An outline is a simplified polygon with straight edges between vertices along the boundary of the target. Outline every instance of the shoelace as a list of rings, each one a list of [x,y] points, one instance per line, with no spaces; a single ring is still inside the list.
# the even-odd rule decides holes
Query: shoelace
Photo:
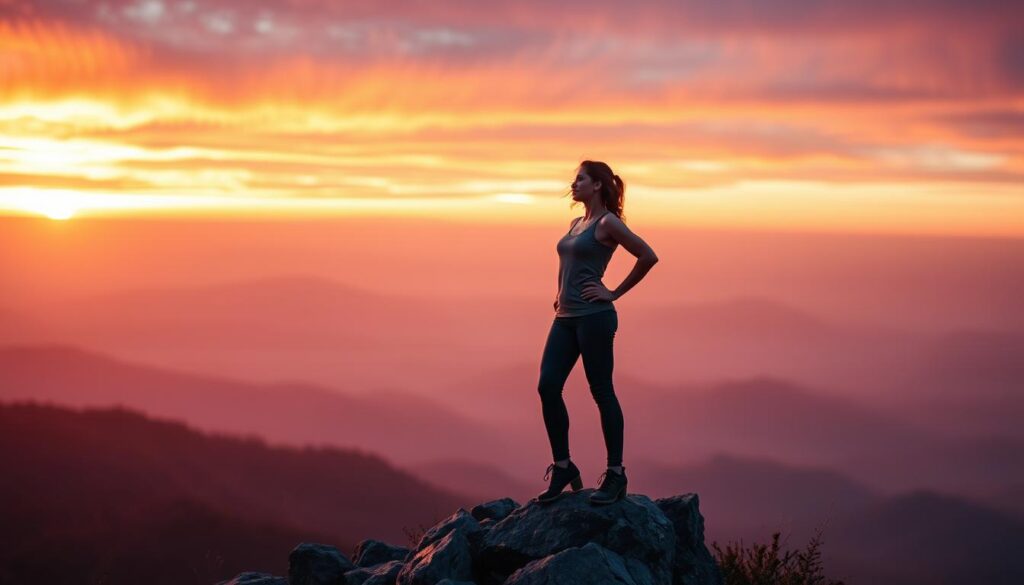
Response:
[[[547,469],[543,478],[546,482],[549,479],[550,475],[554,469],[555,468],[555,464],[550,464]]]
[[[599,487],[598,489],[602,489],[604,486],[605,488],[604,483],[605,481],[608,477],[608,470],[607,470],[601,474],[598,479],[598,483]],[[620,474],[616,473],[615,475],[623,475],[625,474]]]

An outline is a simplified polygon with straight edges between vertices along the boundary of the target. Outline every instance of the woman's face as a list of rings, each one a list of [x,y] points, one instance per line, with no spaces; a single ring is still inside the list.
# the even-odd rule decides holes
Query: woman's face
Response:
[[[577,175],[571,186],[573,199],[586,202],[590,200],[595,194],[599,192],[600,187],[600,183],[595,183],[583,169],[577,171]]]

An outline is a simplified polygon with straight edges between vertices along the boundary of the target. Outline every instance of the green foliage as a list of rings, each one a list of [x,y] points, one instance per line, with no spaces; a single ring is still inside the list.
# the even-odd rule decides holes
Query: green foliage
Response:
[[[723,575],[725,585],[845,585],[842,581],[832,580],[824,576],[820,548],[822,543],[820,530],[811,540],[805,549],[793,551],[782,551],[779,543],[780,533],[774,533],[770,544],[753,543],[748,547],[741,541],[737,543],[728,543],[723,551],[716,542],[712,544],[717,562]]]

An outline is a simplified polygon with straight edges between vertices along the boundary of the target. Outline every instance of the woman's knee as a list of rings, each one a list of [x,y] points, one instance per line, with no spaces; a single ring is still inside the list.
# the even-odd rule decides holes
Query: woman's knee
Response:
[[[609,402],[617,402],[614,390],[614,384],[610,381],[590,382],[590,390],[593,397],[598,404]]]
[[[538,383],[538,393],[542,400],[548,400],[559,399],[563,393],[564,384],[556,380],[542,377]]]

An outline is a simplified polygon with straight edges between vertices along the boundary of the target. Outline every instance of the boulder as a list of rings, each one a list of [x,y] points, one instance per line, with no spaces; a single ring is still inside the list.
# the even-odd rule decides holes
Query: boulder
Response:
[[[582,547],[574,547],[529,563],[515,572],[505,581],[503,585],[591,585],[596,584],[619,585],[652,585],[649,574],[641,581],[636,580],[626,568],[624,559],[619,555],[594,543],[590,543]]]
[[[302,543],[292,550],[289,557],[288,585],[346,585],[345,573],[357,567],[342,553],[336,548],[329,545],[313,543]]]
[[[471,544],[475,545],[484,530],[476,519],[465,509],[461,508],[458,511],[429,529],[422,536],[413,552],[417,553],[438,541],[452,531],[459,531]]]
[[[470,543],[461,530],[449,530],[445,536],[420,550],[406,564],[397,577],[396,585],[434,585],[443,579],[464,580],[472,580],[472,556]]]
[[[674,556],[673,577],[673,585],[721,585],[724,580],[716,562],[705,544],[704,537],[704,519],[699,510],[699,498],[697,494],[692,493],[655,500],[655,503],[670,520],[675,528],[676,540],[676,551]]]
[[[569,585],[588,583],[619,585],[723,585],[722,573],[704,542],[704,523],[696,493],[654,500],[640,494],[631,494],[609,505],[595,506],[588,501],[593,489],[567,493],[548,505],[533,500],[523,506],[508,497],[474,506],[471,511],[461,508],[426,531],[412,550],[375,540],[363,540],[354,549],[355,564],[333,546],[303,542],[290,553],[288,580],[262,573],[246,572],[218,585]]]
[[[403,561],[390,561],[371,568],[362,568],[346,573],[347,585],[395,585],[397,576],[404,567]]]
[[[367,539],[358,543],[353,553],[354,564],[358,567],[370,567],[392,561],[404,561],[411,551],[407,548],[393,545],[377,540]]]
[[[516,501],[510,498],[502,498],[477,505],[472,508],[471,515],[477,520],[481,522],[487,519],[497,522],[503,519],[520,506]]]
[[[580,548],[590,543],[595,543],[621,556],[628,572],[637,584],[648,580],[655,585],[669,585],[672,581],[672,572],[676,547],[676,537],[674,525],[647,496],[633,494],[607,506],[594,506],[588,501],[593,488],[577,492],[569,492],[548,505],[533,501],[517,509],[485,532],[475,559],[476,574],[486,582],[500,582],[502,575],[507,576],[531,562],[573,548]]]

